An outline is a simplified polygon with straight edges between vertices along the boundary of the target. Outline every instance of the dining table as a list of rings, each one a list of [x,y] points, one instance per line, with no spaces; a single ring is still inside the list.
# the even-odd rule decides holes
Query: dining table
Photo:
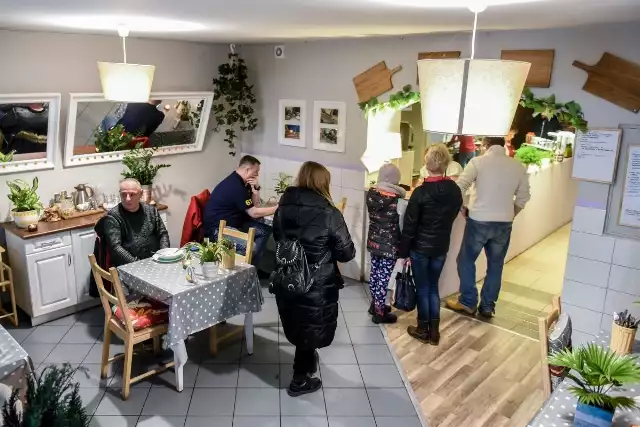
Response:
[[[568,390],[574,383],[569,379],[565,379],[553,391],[542,407],[527,425],[527,427],[559,427],[574,426],[574,421],[575,412],[577,405],[577,398]],[[615,410],[612,427],[628,427],[640,425],[640,410],[636,409],[632,410]],[[638,384],[626,384],[620,387],[614,387],[611,392],[612,395],[616,395],[632,397],[637,401],[640,400],[640,383]],[[603,331],[595,336],[592,342],[603,347],[609,347],[610,339],[610,333]],[[636,356],[640,356],[640,348],[637,341],[632,351],[632,355]]]
[[[169,320],[167,336],[167,346],[173,351],[175,364],[176,386],[178,391],[182,391],[184,386],[183,377],[183,368],[188,359],[185,341],[192,334],[212,327],[235,316],[244,315],[244,323],[247,353],[253,354],[253,313],[261,311],[264,300],[255,266],[238,263],[231,269],[219,268],[213,277],[205,277],[199,264],[194,265],[195,273],[189,280],[181,262],[161,263],[150,258],[117,267],[122,283],[131,291],[167,304],[169,309]]]

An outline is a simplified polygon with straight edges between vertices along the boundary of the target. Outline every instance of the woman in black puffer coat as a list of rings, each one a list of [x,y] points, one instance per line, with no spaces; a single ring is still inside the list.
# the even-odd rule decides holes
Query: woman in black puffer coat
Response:
[[[332,343],[337,325],[339,289],[343,287],[344,282],[338,269],[337,262],[348,262],[355,257],[355,248],[343,217],[331,201],[330,192],[330,172],[323,166],[315,162],[305,162],[300,169],[295,186],[289,187],[282,196],[274,218],[274,237],[276,241],[298,239],[304,248],[309,266],[323,261],[314,274],[315,280],[308,293],[300,296],[292,297],[277,294],[276,299],[283,328],[288,341],[296,347],[293,378],[288,390],[289,395],[296,396],[317,391],[321,386],[321,380],[312,376],[317,370],[316,349],[328,346]]]

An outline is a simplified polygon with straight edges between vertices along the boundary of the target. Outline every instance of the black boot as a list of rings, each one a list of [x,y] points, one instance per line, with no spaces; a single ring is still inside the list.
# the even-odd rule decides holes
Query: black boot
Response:
[[[429,323],[426,321],[418,321],[417,327],[412,325],[407,327],[407,333],[412,337],[426,344],[429,343]]]
[[[371,302],[368,312],[369,314],[373,316],[375,312],[375,306],[374,302]],[[385,307],[385,312],[387,313],[391,312],[391,306],[387,305]]]
[[[294,375],[294,376],[287,390],[287,394],[292,397],[296,397],[311,393],[317,391],[321,388],[322,384],[321,380],[317,378],[306,375],[302,376]]]
[[[440,336],[439,327],[440,319],[431,319],[429,322],[429,343],[432,345],[436,346],[438,345],[440,340]]]

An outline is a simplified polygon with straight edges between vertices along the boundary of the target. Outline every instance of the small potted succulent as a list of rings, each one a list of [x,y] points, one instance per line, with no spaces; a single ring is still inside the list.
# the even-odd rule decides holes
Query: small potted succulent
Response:
[[[217,242],[212,242],[206,237],[202,243],[192,242],[187,243],[184,247],[186,251],[186,258],[190,259],[193,254],[198,257],[202,267],[202,271],[205,278],[214,278],[217,274],[219,265],[222,259],[222,253]]]
[[[640,368],[635,357],[627,355],[620,355],[607,348],[592,343],[585,346],[572,349],[566,349],[549,356],[548,364],[570,369],[566,376],[574,383],[567,389],[578,398],[573,425],[577,427],[587,427],[610,426],[616,409],[637,409],[635,400],[631,397],[607,394],[615,387],[619,387],[625,384],[631,384],[640,382]]]
[[[13,207],[11,212],[15,223],[19,228],[27,228],[32,225],[37,225],[43,205],[37,193],[38,185],[38,178],[34,177],[32,185],[21,179],[17,179],[13,181],[8,181],[7,184],[10,190],[8,197],[11,202]]]
[[[217,243],[221,253],[222,265],[223,268],[230,269],[234,268],[235,264],[235,255],[236,253],[235,244],[231,239],[224,238]]]
[[[631,353],[640,320],[631,315],[627,310],[617,313],[615,313],[614,311],[610,345],[611,350],[618,354],[623,355]]]

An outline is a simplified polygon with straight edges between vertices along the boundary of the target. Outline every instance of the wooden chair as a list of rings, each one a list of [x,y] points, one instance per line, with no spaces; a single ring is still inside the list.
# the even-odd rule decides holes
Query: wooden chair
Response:
[[[249,228],[247,233],[226,227],[226,220],[221,220],[219,225],[218,240],[219,241],[226,237],[231,237],[244,241],[246,248],[245,255],[236,253],[235,258],[235,263],[251,264],[255,237],[255,228]],[[242,327],[238,328],[226,327],[224,332],[218,330],[220,325],[214,325],[208,330],[210,331],[209,344],[210,354],[214,356],[217,354],[219,344],[224,341],[235,336],[243,331]],[[253,354],[253,314],[248,312],[245,316],[244,328],[247,344],[247,350],[249,354]]]
[[[2,292],[9,291],[11,303],[11,312],[5,311],[0,302],[0,319],[8,317],[15,327],[18,327],[18,319],[15,296],[12,272],[11,268],[2,260],[2,254],[5,253],[5,249],[0,246],[0,288]]]
[[[174,360],[159,367],[132,378],[131,377],[133,350],[134,345],[152,339],[155,354],[160,351],[161,343],[161,336],[168,332],[168,323],[153,326],[136,331],[134,329],[128,312],[126,299],[123,292],[121,283],[116,269],[112,267],[108,272],[99,267],[93,254],[89,254],[89,259],[92,271],[97,284],[105,314],[104,338],[101,363],[101,378],[106,378],[108,374],[108,364],[124,357],[123,384],[121,395],[124,400],[128,400],[131,384],[135,383],[155,374],[163,372],[174,365]],[[124,341],[125,345],[124,353],[109,358],[109,352],[111,333],[113,333]],[[113,315],[111,305],[118,307],[123,315],[124,323]],[[104,280],[110,282],[115,295],[107,291],[104,285]]]
[[[343,214],[346,207],[347,199],[346,197],[343,197],[340,202],[336,204],[336,208]]]
[[[543,390],[546,399],[551,395],[551,380],[547,360],[549,348],[548,346],[549,330],[557,321],[561,313],[560,296],[554,296],[552,300],[552,310],[547,316],[538,318],[539,336],[542,361],[541,366],[541,371]]]

